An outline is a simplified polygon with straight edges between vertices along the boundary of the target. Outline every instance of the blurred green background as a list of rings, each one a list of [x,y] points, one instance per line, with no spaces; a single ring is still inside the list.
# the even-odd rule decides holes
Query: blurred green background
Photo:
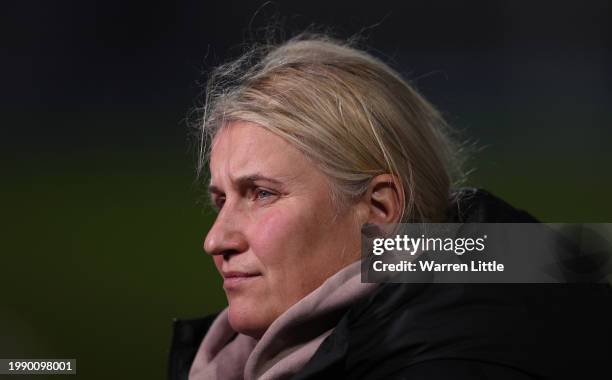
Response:
[[[203,253],[202,242],[211,221],[211,214],[196,202],[200,194],[194,182],[192,157],[181,150],[143,151],[81,154],[79,160],[63,157],[29,161],[11,169],[2,168],[10,180],[3,184],[3,261],[0,287],[4,288],[0,319],[1,353],[3,357],[77,358],[79,377],[96,379],[113,378],[163,378],[172,318],[201,316],[221,309],[226,304],[220,282],[210,259]],[[499,156],[490,149],[480,153],[470,183],[489,189],[518,207],[528,210],[543,220],[558,222],[611,221],[612,207],[608,200],[612,185],[605,167],[595,167],[588,155],[570,160],[559,155],[544,159],[537,156]],[[472,115],[471,122],[475,124],[490,124],[496,121]]]
[[[211,6],[196,2],[146,7],[130,2],[10,5],[5,16],[5,90],[2,96],[2,257],[0,319],[0,358],[76,358],[79,379],[165,378],[172,318],[203,316],[226,306],[220,280],[201,245],[213,216],[199,200],[203,193],[194,176],[195,162],[185,121],[188,111],[199,101],[201,70],[209,63],[231,54],[259,5],[231,2]],[[417,3],[403,6],[350,3],[354,13],[347,15],[342,5],[292,3],[275,8],[282,14],[301,14],[299,26],[315,22],[336,26],[347,36],[387,17],[368,37],[379,54],[393,61],[469,140],[480,147],[467,167],[473,169],[467,184],[487,189],[547,222],[612,222],[611,130],[612,112],[609,6],[602,2],[586,7],[565,6],[551,18],[545,6],[526,8],[485,1],[460,8],[452,2]],[[576,29],[565,32],[567,19],[572,19]],[[548,25],[539,22],[545,14]]]

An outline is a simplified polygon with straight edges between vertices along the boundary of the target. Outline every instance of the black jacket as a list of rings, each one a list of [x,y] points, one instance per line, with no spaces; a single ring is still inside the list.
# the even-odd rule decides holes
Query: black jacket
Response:
[[[318,379],[534,379],[540,378],[573,379],[609,375],[612,369],[612,291],[608,285],[594,284],[389,284],[380,285],[373,294],[357,303],[345,314],[331,334],[297,376],[295,380]],[[482,190],[461,190],[449,211],[449,222],[537,222],[531,217]],[[169,376],[171,380],[185,379],[199,345],[215,316],[192,320],[175,320],[169,363]]]

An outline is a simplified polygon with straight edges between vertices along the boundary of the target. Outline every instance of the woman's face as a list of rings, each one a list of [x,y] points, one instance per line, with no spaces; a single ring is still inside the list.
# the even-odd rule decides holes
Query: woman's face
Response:
[[[337,214],[331,204],[330,189],[326,177],[300,152],[284,140],[256,124],[244,122],[234,122],[218,133],[213,142],[210,164],[211,176],[210,191],[212,199],[219,211],[215,222],[205,239],[204,248],[213,258],[216,266],[224,279],[224,288],[229,302],[229,322],[235,330],[259,338],[276,318],[342,268],[359,258],[361,221],[353,207]]]

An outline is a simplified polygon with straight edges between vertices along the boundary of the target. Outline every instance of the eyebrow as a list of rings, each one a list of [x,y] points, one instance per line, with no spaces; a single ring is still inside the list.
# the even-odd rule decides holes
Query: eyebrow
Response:
[[[258,173],[254,174],[246,175],[238,177],[234,181],[239,189],[250,185],[251,185],[255,182],[260,181],[267,182],[276,185],[280,185],[284,184],[278,180],[273,178],[267,177]],[[212,184],[208,186],[208,190],[209,194],[222,194],[224,193],[220,188]]]

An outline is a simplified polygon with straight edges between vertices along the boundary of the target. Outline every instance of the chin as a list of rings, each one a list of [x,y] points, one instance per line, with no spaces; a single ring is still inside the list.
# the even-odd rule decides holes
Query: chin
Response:
[[[264,323],[261,315],[258,315],[257,311],[249,311],[249,308],[246,308],[230,304],[228,315],[229,323],[232,329],[242,334],[250,336],[256,339],[260,338],[266,330],[269,324]],[[262,310],[262,307],[257,309]]]

